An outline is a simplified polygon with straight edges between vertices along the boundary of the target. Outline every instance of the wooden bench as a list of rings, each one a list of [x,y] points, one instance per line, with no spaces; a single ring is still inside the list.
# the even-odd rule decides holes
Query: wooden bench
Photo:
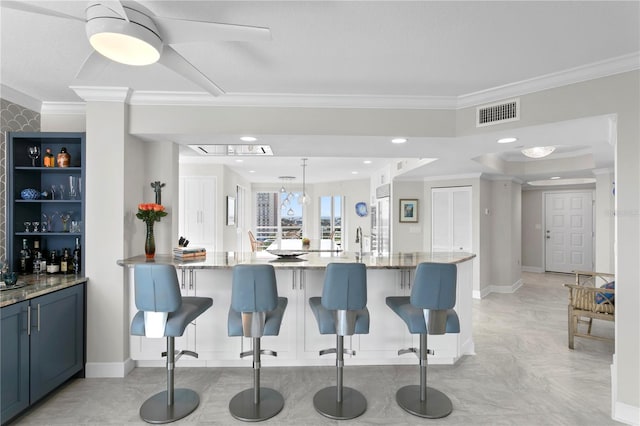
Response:
[[[569,290],[568,321],[568,345],[570,349],[574,349],[574,337],[581,337],[599,340],[613,341],[612,338],[597,336],[591,334],[593,319],[597,319],[611,321],[615,321],[615,289],[609,289],[599,287],[614,280],[615,274],[583,271],[575,271],[575,284],[564,284]],[[579,324],[586,324],[587,328],[586,333],[579,332]],[[600,299],[600,303],[596,302],[596,298]]]

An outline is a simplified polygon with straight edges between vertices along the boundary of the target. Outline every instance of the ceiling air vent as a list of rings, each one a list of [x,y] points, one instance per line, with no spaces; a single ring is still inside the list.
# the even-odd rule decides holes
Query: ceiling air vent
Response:
[[[520,120],[519,119],[519,98],[487,105],[476,108],[476,127],[480,127]]]

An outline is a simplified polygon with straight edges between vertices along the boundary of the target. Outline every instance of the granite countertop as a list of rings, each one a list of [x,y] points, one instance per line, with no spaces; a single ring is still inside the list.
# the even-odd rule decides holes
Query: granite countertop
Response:
[[[308,252],[292,258],[280,258],[265,251],[259,252],[208,252],[204,260],[178,260],[167,254],[157,254],[154,260],[147,261],[144,255],[116,261],[120,266],[131,267],[136,264],[152,262],[162,264],[171,264],[180,269],[186,268],[201,269],[227,269],[239,264],[272,264],[275,268],[290,269],[324,269],[330,262],[363,262],[367,268],[376,269],[393,269],[414,268],[421,262],[448,263],[461,263],[474,258],[476,254],[461,252],[421,252],[399,253],[387,255],[377,255],[367,254],[360,256],[354,252]]]
[[[22,275],[18,277],[17,285],[24,284],[24,286],[13,289],[8,289],[0,291],[0,307],[6,306],[30,299],[49,293],[69,287],[88,281],[88,277],[72,275],[49,275],[43,274],[38,277],[35,275]]]

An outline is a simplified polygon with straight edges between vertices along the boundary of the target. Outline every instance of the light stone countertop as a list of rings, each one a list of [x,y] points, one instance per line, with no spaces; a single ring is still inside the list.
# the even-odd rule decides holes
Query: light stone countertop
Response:
[[[398,253],[387,255],[374,255],[366,254],[361,257],[355,252],[307,252],[294,259],[280,258],[265,251],[259,252],[223,252],[207,253],[205,260],[178,260],[169,254],[157,254],[154,260],[148,261],[144,255],[137,256],[117,261],[118,266],[131,267],[137,264],[144,263],[173,264],[177,269],[191,268],[196,269],[227,269],[240,264],[272,264],[275,268],[290,269],[325,269],[328,263],[335,262],[343,263],[354,262],[361,262],[371,269],[404,269],[414,268],[421,262],[446,263],[461,263],[474,258],[475,254],[463,252],[418,252]]]
[[[39,278],[32,274],[30,275],[20,275],[16,284],[26,284],[22,287],[14,289],[9,289],[0,291],[0,307],[3,307],[69,287],[83,283],[88,281],[88,278],[83,276],[77,276],[73,274],[65,275],[57,274],[53,275],[41,274]]]

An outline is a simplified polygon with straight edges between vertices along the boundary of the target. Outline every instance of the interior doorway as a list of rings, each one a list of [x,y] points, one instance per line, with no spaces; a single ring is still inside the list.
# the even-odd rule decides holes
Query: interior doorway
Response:
[[[545,271],[570,273],[576,270],[584,270],[589,271],[593,270],[593,191],[577,191],[575,192],[550,192],[545,194]]]

